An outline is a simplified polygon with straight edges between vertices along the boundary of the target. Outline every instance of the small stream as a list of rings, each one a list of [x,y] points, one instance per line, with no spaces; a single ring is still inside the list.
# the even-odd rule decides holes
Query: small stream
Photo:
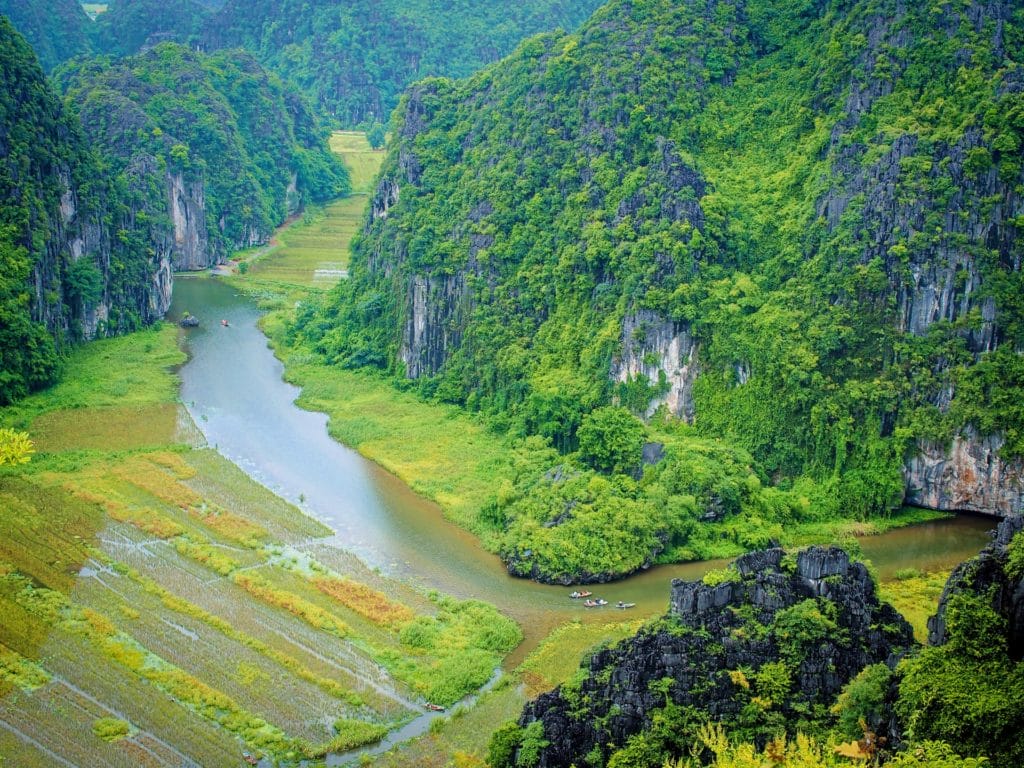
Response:
[[[253,301],[220,280],[177,276],[168,320],[175,321],[187,310],[201,320],[200,327],[184,330],[184,343],[191,360],[181,368],[181,398],[209,444],[259,482],[331,528],[336,534],[328,542],[358,555],[366,564],[394,577],[463,598],[477,598],[494,604],[520,623],[527,639],[504,663],[509,670],[555,627],[574,618],[584,621],[621,621],[625,614],[610,607],[589,611],[568,597],[569,589],[510,577],[497,557],[483,550],[472,535],[445,520],[437,505],[414,494],[399,480],[327,435],[325,414],[304,411],[294,404],[300,389],[283,381],[283,369],[256,324],[260,314]],[[965,515],[860,540],[866,557],[871,559],[883,580],[891,579],[897,569],[908,567],[930,570],[948,568],[976,553],[987,541],[993,521]],[[617,601],[636,603],[629,616],[649,616],[666,611],[671,578],[698,578],[721,562],[705,562],[654,567],[620,582],[590,588],[613,604]],[[418,718],[386,740],[389,745],[425,731],[430,718]]]

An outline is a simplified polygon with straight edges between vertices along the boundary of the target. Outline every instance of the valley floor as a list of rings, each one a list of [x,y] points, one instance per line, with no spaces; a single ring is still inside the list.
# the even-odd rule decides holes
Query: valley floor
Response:
[[[329,540],[331,531],[262,487],[208,447],[178,399],[178,330],[168,325],[127,337],[97,342],[74,353],[62,384],[0,412],[0,425],[29,430],[39,452],[27,467],[0,470],[0,752],[8,765],[240,765],[243,750],[288,762],[359,747],[415,720],[428,732],[375,757],[380,765],[482,765],[490,733],[519,712],[526,700],[570,677],[589,647],[633,634],[641,619],[617,623],[569,622],[506,663],[507,674],[470,707],[456,703],[485,683],[522,636],[520,628],[488,604],[449,599],[377,573]],[[293,224],[235,280],[270,310],[264,323],[291,380],[303,386],[301,405],[330,414],[330,434],[396,474],[417,492],[438,501],[452,520],[473,531],[477,512],[506,472],[509,443],[454,407],[427,403],[368,374],[324,368],[283,343],[283,325],[296,301],[323,289],[325,263],[347,269],[347,247],[367,199],[355,195]],[[904,611],[917,605],[917,632],[942,576],[906,572],[893,593]],[[367,191],[378,158],[349,134],[333,142],[357,156],[356,190]],[[871,532],[868,525],[837,523],[795,531],[792,541]],[[455,707],[445,715],[427,714],[427,702]]]

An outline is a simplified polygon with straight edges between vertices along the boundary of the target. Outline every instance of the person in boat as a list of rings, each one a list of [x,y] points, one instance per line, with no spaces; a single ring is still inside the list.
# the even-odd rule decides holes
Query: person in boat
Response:
[[[226,319],[222,319],[221,322],[222,326],[227,327],[230,325]]]

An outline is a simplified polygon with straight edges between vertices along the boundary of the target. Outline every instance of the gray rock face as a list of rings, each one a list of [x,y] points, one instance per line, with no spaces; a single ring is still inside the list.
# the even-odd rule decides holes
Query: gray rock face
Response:
[[[34,263],[30,279],[32,320],[43,323],[52,334],[88,340],[132,329],[132,324],[121,325],[117,318],[130,315],[143,324],[150,324],[165,314],[171,300],[172,274],[169,249],[156,238],[146,280],[126,283],[111,271],[113,244],[109,227],[97,212],[83,209],[67,168],[57,173],[64,188],[58,209],[53,212],[51,237],[47,240],[44,255]],[[68,299],[63,271],[81,259],[88,259],[99,269],[102,290],[96,303]],[[129,212],[128,228],[133,228],[134,212]]]
[[[1007,573],[1008,547],[1014,536],[1024,530],[1024,516],[1012,515],[1003,520],[994,534],[993,541],[982,550],[978,556],[959,565],[951,574],[941,596],[937,613],[928,620],[929,645],[943,645],[948,639],[946,616],[949,603],[954,595],[965,592],[990,597],[992,608],[1007,621],[1006,638],[992,638],[993,642],[1005,642],[1008,655],[1016,661],[1024,660],[1024,573]]]
[[[742,668],[756,671],[769,663],[784,661],[794,677],[786,700],[775,704],[790,723],[800,719],[795,712],[830,703],[848,680],[869,664],[894,662],[912,643],[911,627],[892,607],[880,603],[866,568],[837,548],[810,548],[791,560],[780,548],[747,554],[736,561],[737,578],[710,587],[702,582],[673,581],[669,619],[612,648],[596,652],[587,663],[588,675],[576,689],[559,688],[527,705],[519,722],[522,727],[539,720],[548,745],[540,750],[539,768],[567,768],[595,749],[607,760],[613,748],[625,745],[631,736],[651,726],[652,713],[670,701],[683,707],[692,706],[707,712],[714,721],[738,717],[746,694],[731,673]],[[780,612],[809,600],[834,619],[835,628],[807,644],[781,639],[775,621]]]
[[[999,454],[1004,440],[998,435],[980,436],[969,426],[955,437],[950,446],[921,441],[917,443],[917,453],[907,461],[904,471],[907,502],[924,507],[954,511],[972,511],[995,516],[1003,516],[1024,511],[1024,463],[1021,459],[1005,460]]]
[[[700,369],[698,357],[699,346],[684,325],[675,323],[650,310],[637,310],[623,318],[620,354],[613,359],[610,374],[611,380],[622,383],[641,377],[654,386],[662,388],[651,400],[645,414],[648,419],[663,404],[673,416],[692,424],[695,412],[692,394],[692,388]]]
[[[891,92],[892,77],[905,67],[904,57],[892,54],[908,45],[910,37],[903,19],[880,16],[867,20],[867,45],[858,60],[864,75],[852,81],[844,118],[834,126],[831,143],[834,154],[832,187],[819,201],[818,212],[834,230],[853,201],[863,205],[859,213],[861,265],[880,258],[889,277],[889,289],[896,297],[895,325],[901,331],[921,336],[938,321],[954,321],[976,311],[978,319],[960,331],[976,355],[995,348],[1000,341],[994,300],[982,290],[982,265],[976,254],[990,253],[1004,270],[1017,271],[1022,267],[1015,222],[1024,211],[1024,199],[1016,192],[1022,179],[1003,179],[994,164],[972,162],[972,157],[998,155],[979,127],[969,128],[955,145],[939,142],[923,151],[917,136],[911,133],[896,136],[874,164],[863,168],[860,160],[870,148],[857,142],[841,148],[842,139],[879,98]],[[939,21],[951,33],[963,22],[983,33],[989,23],[994,51],[1003,52],[1003,21],[1011,16],[1013,4],[1004,0],[974,0]],[[935,201],[919,191],[922,183],[931,187],[947,185],[951,190],[937,218]],[[1012,75],[1006,78],[1003,88],[1017,88]],[[874,70],[880,61],[890,70],[879,75]],[[905,6],[897,5],[898,18],[907,13]]]
[[[405,327],[402,339],[401,358],[405,364],[407,378],[413,378],[433,374],[440,370],[450,354],[461,343],[461,317],[466,307],[465,279],[463,273],[452,275],[416,275],[410,283]]]
[[[175,270],[186,271],[202,269],[218,262],[209,250],[209,239],[206,227],[205,192],[202,181],[185,181],[181,173],[167,173],[168,209],[173,227],[173,241],[172,262]]]

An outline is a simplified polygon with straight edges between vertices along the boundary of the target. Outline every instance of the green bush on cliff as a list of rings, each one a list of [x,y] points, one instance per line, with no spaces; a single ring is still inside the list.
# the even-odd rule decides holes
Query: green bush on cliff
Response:
[[[584,417],[577,433],[579,457],[583,462],[599,472],[629,474],[639,469],[645,433],[644,425],[624,408],[605,407],[596,409]]]
[[[1005,622],[990,606],[986,597],[959,593],[950,600],[946,614],[948,641],[945,645],[925,648],[916,656],[902,662],[899,668],[901,676],[897,712],[908,726],[911,738],[915,740],[940,739],[954,743],[965,752],[992,756],[994,768],[1012,768],[1024,764],[1024,731],[1020,726],[1024,718],[1024,663],[1008,659],[1005,648]]]

